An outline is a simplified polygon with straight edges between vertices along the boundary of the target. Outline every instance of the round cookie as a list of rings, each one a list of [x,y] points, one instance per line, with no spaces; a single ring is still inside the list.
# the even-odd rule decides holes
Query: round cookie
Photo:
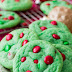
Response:
[[[18,25],[21,19],[20,18],[16,13],[8,11],[0,11],[0,29],[10,28],[15,26]]]
[[[72,34],[70,32],[62,30],[63,29],[55,28],[52,28],[48,29],[44,31],[39,34],[39,38],[42,40],[45,40],[52,43],[53,44],[60,44],[64,45],[69,46],[72,48]]]
[[[62,6],[72,9],[72,5],[68,5],[68,3],[64,1],[47,1],[43,3],[42,3],[40,7],[40,8],[43,12],[44,14],[48,15],[54,7],[58,6],[61,7]]]
[[[47,29],[52,28],[59,28],[63,30],[69,31],[70,30],[66,27],[67,26],[62,23],[57,21],[49,20],[39,20],[37,21],[36,21],[31,24],[30,23],[29,29],[30,29],[37,33],[37,34],[41,34],[39,33]]]
[[[55,7],[55,9],[54,7],[50,13],[49,13],[48,17],[50,20],[54,20],[59,21],[67,25],[71,32],[72,32],[72,10],[68,8],[64,7]]]
[[[27,43],[34,40],[38,40],[39,39],[38,36],[32,31],[28,29],[25,28],[19,29],[13,31],[3,38],[0,44],[0,64],[2,64],[5,67],[6,67],[6,68],[11,69],[13,68],[13,60],[16,53],[18,51],[19,48],[25,45]],[[14,45],[16,45],[20,40],[22,44],[21,45],[18,44],[17,46],[14,48],[14,52],[11,50],[14,47]],[[17,47],[18,49],[15,48]],[[9,52],[10,50],[11,52]],[[21,46],[19,47],[19,46]],[[19,48],[18,47],[19,47]]]
[[[0,66],[0,72],[10,72],[10,71],[6,69],[1,65]]]
[[[24,11],[30,9],[32,6],[32,1],[30,0],[0,0],[0,6],[2,9],[14,11]]]
[[[53,47],[53,45],[45,41],[39,40],[35,40],[37,41],[32,41],[28,43],[24,46],[20,48],[20,49],[17,53],[14,60],[13,65],[13,72],[60,72],[62,68],[63,62],[61,54]]]
[[[71,48],[63,45],[57,44],[54,45],[56,49],[58,49],[61,54],[63,58],[63,62],[64,60],[63,65],[61,72],[72,72],[72,49],[69,49]]]

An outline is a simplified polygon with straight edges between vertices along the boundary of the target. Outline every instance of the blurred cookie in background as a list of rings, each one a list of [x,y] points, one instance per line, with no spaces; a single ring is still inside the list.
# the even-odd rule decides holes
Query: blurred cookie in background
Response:
[[[53,9],[54,8],[57,6],[60,7],[66,7],[70,9],[72,9],[72,5],[70,4],[69,6],[69,3],[65,1],[47,1],[43,2],[40,6],[41,11],[45,14],[48,15]]]
[[[67,25],[67,26],[70,30],[72,33],[72,10],[68,8],[64,7],[55,7],[55,9],[54,7],[50,13],[49,12],[48,19],[53,20],[61,21],[62,22],[66,25]]]
[[[21,20],[20,16],[14,12],[8,11],[0,11],[0,29],[10,28],[15,26],[19,24]]]
[[[0,0],[0,7],[5,10],[16,11],[25,11],[31,8],[32,6],[32,0]]]

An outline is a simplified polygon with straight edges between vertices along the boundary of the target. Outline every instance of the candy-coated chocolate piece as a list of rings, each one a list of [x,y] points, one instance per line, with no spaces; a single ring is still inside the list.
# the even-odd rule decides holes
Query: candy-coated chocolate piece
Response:
[[[46,27],[41,27],[40,29],[43,31],[47,29]]]
[[[35,46],[33,49],[33,53],[37,53],[40,52],[41,49],[40,46]]]
[[[53,62],[53,57],[51,56],[47,56],[44,58],[44,62],[47,64],[52,64]]]

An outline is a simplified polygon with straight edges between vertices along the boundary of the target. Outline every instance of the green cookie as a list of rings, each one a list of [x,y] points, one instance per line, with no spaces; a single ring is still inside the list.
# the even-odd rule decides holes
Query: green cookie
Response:
[[[24,11],[30,9],[32,6],[32,1],[30,0],[0,0],[0,6],[2,9],[14,11]]]
[[[17,30],[12,31],[11,33],[9,33],[7,36],[4,37],[3,40],[1,41],[1,43],[0,43],[0,64],[2,64],[5,67],[9,69],[12,69],[13,68],[13,60],[16,53],[18,51],[19,48],[25,45],[27,43],[34,40],[38,40],[38,38],[37,35],[33,31],[31,31],[32,30],[26,29],[27,28],[17,29]],[[22,44],[21,45],[18,44],[16,47],[15,46],[16,44],[21,41]],[[12,51],[12,48],[14,48],[14,51]],[[21,46],[19,47],[19,46]],[[19,47],[19,48],[18,47]],[[17,49],[18,48],[18,49]]]
[[[55,49],[53,45],[45,41],[39,40],[35,40],[37,41],[32,41],[28,43],[24,46],[20,48],[20,49],[17,53],[14,60],[13,65],[13,72],[61,72],[62,67],[63,63],[62,57],[60,53]],[[58,53],[55,53],[56,52]]]
[[[68,5],[67,2],[63,1],[45,1],[47,2],[43,2],[40,7],[40,8],[43,12],[44,14],[48,15],[54,7],[58,6],[62,6],[72,9],[72,5]]]
[[[0,11],[0,29],[9,28],[13,27],[19,24],[19,23],[21,19],[20,18],[16,13],[8,11]]]
[[[59,28],[63,30],[69,31],[69,30],[66,25],[60,22],[51,20],[39,20],[37,21],[36,21],[31,24],[30,24],[29,28],[38,34],[43,31],[50,28]]]
[[[54,44],[60,44],[64,45],[69,46],[72,48],[72,34],[70,32],[62,30],[58,28],[52,28],[48,29],[44,31],[39,34],[39,38],[42,40],[45,40]]]
[[[62,70],[61,72],[72,72],[72,49],[71,49],[68,47],[63,45],[57,44],[55,45],[54,45],[56,49],[58,49],[61,53],[61,54],[63,57],[63,62],[64,60]]]

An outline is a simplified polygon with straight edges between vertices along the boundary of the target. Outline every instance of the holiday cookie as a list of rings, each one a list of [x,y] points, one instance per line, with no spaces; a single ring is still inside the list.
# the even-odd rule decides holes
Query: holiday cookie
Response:
[[[9,28],[13,27],[19,24],[20,20],[20,18],[16,13],[8,11],[0,11],[0,29]]]
[[[40,7],[40,8],[43,12],[44,14],[48,15],[51,11],[53,8],[58,6],[61,7],[62,6],[72,9],[72,5],[68,5],[68,3],[64,1],[47,1],[43,3],[42,3]]]
[[[72,10],[68,8],[64,7],[55,7],[55,9],[54,7],[50,13],[49,13],[48,17],[51,21],[52,20],[60,21],[67,25],[71,32],[72,32]]]
[[[43,31],[50,28],[59,28],[63,30],[69,31],[70,30],[66,27],[67,26],[62,23],[57,21],[49,20],[38,20],[40,21],[36,21],[31,24],[30,24],[29,28],[38,34]]]
[[[58,49],[61,54],[63,58],[63,66],[61,72],[72,72],[72,49],[69,47],[63,45],[57,44],[55,45],[54,45],[56,49]]]
[[[62,68],[63,62],[61,54],[53,47],[53,45],[45,41],[39,40],[35,40],[37,41],[32,41],[28,43],[24,46],[20,48],[20,49],[17,53],[14,60],[13,65],[13,72],[60,72]]]
[[[3,66],[9,69],[13,68],[13,60],[16,53],[18,51],[19,48],[25,45],[27,43],[34,40],[38,40],[38,38],[37,35],[32,31],[28,29],[25,28],[19,29],[13,31],[4,37],[3,40],[1,41],[1,43],[0,43],[0,64],[2,64]],[[19,43],[16,47],[14,45],[16,45],[20,40],[22,44],[20,45]],[[15,47],[14,49],[14,51],[12,51],[12,48]],[[21,46],[19,47],[19,46]],[[18,47],[19,47],[19,48]],[[18,49],[17,48],[18,48]]]
[[[32,6],[32,1],[30,0],[0,0],[0,6],[2,9],[14,11],[24,11],[30,9]]]
[[[48,29],[44,31],[39,34],[39,38],[42,40],[45,40],[54,44],[60,44],[64,45],[69,46],[72,48],[72,34],[70,32],[62,30],[62,29],[55,28],[51,28],[49,29]]]
[[[0,66],[0,72],[11,72],[5,68],[1,65]]]

